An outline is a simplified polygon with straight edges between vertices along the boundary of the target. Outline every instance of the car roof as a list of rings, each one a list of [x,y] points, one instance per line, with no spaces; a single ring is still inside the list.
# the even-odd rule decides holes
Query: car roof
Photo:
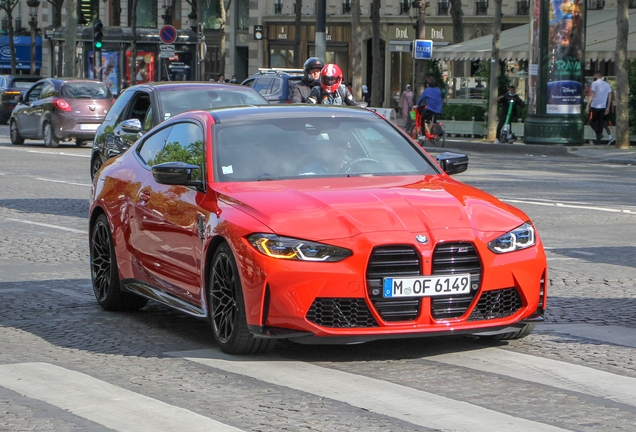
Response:
[[[344,106],[334,106],[303,104],[274,104],[270,105],[262,105],[231,107],[216,108],[209,111],[217,123],[245,122],[245,117],[250,115],[250,119],[257,120],[261,119],[265,120],[282,118],[291,119],[297,118],[316,117],[328,118],[339,117],[376,119],[381,117],[376,113],[363,108]]]
[[[246,87],[239,84],[193,81],[162,81],[160,82],[152,82],[137,84],[126,89],[147,88],[166,90],[183,89],[187,88],[190,89],[200,87],[223,89],[235,89],[238,87],[244,90]]]

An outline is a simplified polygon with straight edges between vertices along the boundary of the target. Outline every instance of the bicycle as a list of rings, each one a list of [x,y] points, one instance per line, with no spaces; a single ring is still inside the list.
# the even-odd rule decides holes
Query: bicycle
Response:
[[[424,129],[422,130],[421,115],[417,109],[415,109],[416,117],[415,124],[413,128],[412,137],[417,140],[422,136],[434,146],[444,148],[445,144],[445,131],[443,127],[443,123],[437,121],[437,115],[433,115],[429,120],[424,123]]]

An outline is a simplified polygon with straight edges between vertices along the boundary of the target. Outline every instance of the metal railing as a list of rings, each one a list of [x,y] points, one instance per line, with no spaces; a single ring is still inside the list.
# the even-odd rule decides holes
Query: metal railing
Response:
[[[449,13],[449,2],[447,1],[440,1],[442,2],[438,2],[438,15],[448,15]]]

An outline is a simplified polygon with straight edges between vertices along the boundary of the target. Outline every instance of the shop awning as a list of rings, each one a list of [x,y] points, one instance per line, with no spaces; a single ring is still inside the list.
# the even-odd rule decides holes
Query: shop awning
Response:
[[[616,8],[606,10],[595,10],[587,12],[586,46],[586,60],[614,60],[617,30],[616,25]],[[489,35],[434,50],[432,58],[447,60],[486,60],[491,58],[492,36]],[[500,59],[519,60],[527,60],[529,55],[530,25],[526,24],[502,32],[500,42]],[[636,58],[636,9],[629,9],[629,18],[628,59]]]

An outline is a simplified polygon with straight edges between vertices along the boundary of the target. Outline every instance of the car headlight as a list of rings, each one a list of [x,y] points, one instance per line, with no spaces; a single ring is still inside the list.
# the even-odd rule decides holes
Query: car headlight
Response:
[[[535,230],[531,223],[527,222],[519,227],[489,242],[488,246],[491,251],[498,254],[510,252],[527,248],[535,245],[536,241]]]
[[[352,255],[352,251],[347,249],[329,245],[294,238],[282,237],[272,234],[257,233],[250,235],[247,239],[253,247],[263,254],[270,257],[282,259],[307,261],[330,262],[340,261]]]

